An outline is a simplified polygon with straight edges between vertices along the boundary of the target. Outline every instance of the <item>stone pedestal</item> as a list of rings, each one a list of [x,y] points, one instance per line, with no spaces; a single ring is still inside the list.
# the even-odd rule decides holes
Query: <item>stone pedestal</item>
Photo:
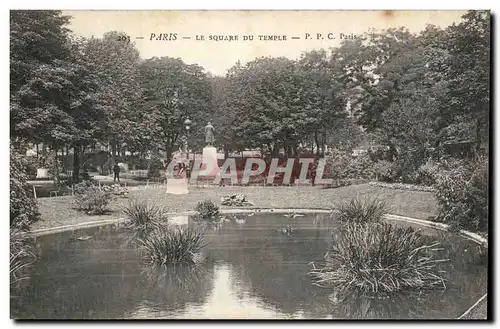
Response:
[[[220,172],[220,168],[218,167],[217,156],[217,151],[215,147],[208,146],[203,148],[202,161],[202,168],[204,168],[200,171],[199,176],[208,176],[213,177],[217,176]]]
[[[37,174],[36,178],[39,179],[50,178],[49,175],[49,169],[45,168],[38,168],[37,170]]]
[[[167,188],[166,193],[171,194],[187,194],[189,193],[188,188],[188,180],[185,178],[176,179],[172,178],[168,178],[167,181]]]

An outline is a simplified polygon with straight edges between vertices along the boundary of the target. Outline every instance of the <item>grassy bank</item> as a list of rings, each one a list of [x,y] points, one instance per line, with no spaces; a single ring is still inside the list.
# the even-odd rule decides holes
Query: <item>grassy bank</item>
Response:
[[[185,195],[178,195],[166,194],[166,188],[153,188],[130,191],[129,198],[119,198],[112,202],[110,208],[111,212],[107,215],[89,216],[74,209],[72,204],[73,198],[69,196],[39,199],[41,216],[41,220],[32,225],[33,230],[107,219],[123,217],[123,206],[127,205],[130,199],[134,198],[158,201],[168,207],[170,212],[180,212],[194,210],[198,202],[207,199],[211,199],[218,204],[222,196],[237,193],[243,193],[254,203],[254,207],[261,208],[328,208],[339,204],[355,196],[378,196],[386,201],[391,209],[391,213],[417,218],[425,219],[436,214],[436,201],[434,195],[428,192],[410,191],[397,190],[374,186],[367,184],[363,184],[333,189],[321,189],[317,187],[226,187],[204,188],[190,187],[190,193]]]

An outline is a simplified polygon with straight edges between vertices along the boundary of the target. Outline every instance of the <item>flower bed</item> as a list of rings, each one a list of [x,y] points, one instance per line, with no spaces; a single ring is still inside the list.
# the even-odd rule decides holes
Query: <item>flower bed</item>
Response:
[[[429,192],[433,192],[436,190],[432,187],[430,186],[416,185],[399,183],[387,183],[375,181],[376,182],[371,182],[368,184],[376,186],[393,189],[407,190],[416,191]]]

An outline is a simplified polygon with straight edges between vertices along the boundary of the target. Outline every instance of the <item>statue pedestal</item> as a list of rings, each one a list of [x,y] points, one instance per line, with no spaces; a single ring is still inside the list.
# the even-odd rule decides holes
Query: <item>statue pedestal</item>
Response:
[[[189,193],[188,188],[188,180],[185,178],[176,179],[174,178],[168,178],[167,181],[167,188],[166,193],[171,194],[187,194]]]
[[[202,176],[217,176],[220,172],[220,168],[218,167],[217,156],[217,152],[216,148],[211,146],[203,147],[202,162],[203,169],[201,169],[199,175]]]

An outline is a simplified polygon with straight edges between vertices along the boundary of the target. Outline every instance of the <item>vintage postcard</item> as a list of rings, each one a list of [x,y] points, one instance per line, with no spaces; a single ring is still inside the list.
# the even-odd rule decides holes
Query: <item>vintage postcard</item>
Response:
[[[489,170],[491,13],[487,11],[270,11],[240,11],[10,10],[10,313],[13,320],[244,319],[453,320],[492,319],[488,308]]]

